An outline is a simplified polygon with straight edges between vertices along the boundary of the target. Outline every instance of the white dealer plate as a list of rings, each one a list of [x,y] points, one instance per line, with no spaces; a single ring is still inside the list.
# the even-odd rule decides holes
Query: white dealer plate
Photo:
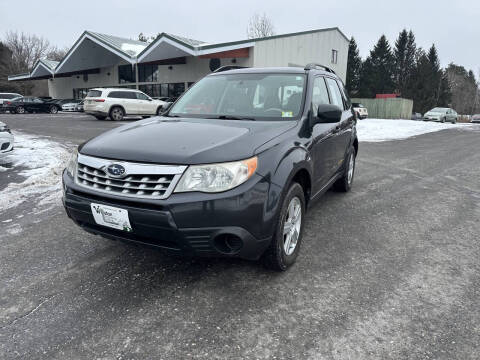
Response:
[[[133,231],[132,230],[129,220],[128,211],[123,209],[118,208],[95,203],[91,203],[91,207],[92,213],[97,224],[129,232]]]

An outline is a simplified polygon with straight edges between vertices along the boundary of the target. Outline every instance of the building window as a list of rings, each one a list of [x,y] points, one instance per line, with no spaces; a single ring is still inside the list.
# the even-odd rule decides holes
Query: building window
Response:
[[[140,85],[139,90],[147,94],[152,97],[179,97],[185,90],[185,83],[166,83],[162,84]]]
[[[140,82],[157,82],[158,80],[158,74],[159,70],[158,65],[139,65],[138,70],[139,83]]]
[[[337,64],[338,62],[338,50],[332,49],[332,54],[331,61],[333,64]]]
[[[125,65],[118,65],[119,82],[120,84],[136,82],[135,66],[133,65],[133,66],[129,64]]]

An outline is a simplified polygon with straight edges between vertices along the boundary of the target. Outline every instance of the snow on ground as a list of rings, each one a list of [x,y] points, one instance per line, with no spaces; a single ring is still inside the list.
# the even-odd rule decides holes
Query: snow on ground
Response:
[[[357,131],[359,142],[378,142],[394,140],[400,140],[419,135],[449,129],[480,129],[478,125],[456,123],[458,124],[429,122],[408,120],[368,119],[357,121]]]
[[[60,202],[62,187],[61,174],[69,157],[69,149],[56,142],[30,135],[18,133],[15,133],[14,151],[5,155],[0,155],[0,177],[8,171],[15,171],[15,169],[21,169],[18,173],[23,179],[17,183],[10,183],[7,187],[0,191],[0,213],[11,208],[18,206],[28,200],[35,198],[31,208],[35,207],[48,208]],[[8,164],[8,168],[4,167]]]

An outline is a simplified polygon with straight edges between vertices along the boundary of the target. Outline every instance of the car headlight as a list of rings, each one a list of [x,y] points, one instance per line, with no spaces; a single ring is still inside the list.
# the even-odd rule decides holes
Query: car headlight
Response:
[[[3,125],[1,126],[0,127],[0,132],[6,132],[11,133],[11,131],[7,125]]]
[[[69,175],[73,178],[75,174],[76,170],[78,155],[78,149],[76,148],[72,154],[66,166],[66,170],[68,175]]]
[[[213,193],[229,190],[247,181],[255,172],[257,168],[257,156],[249,159],[234,162],[189,166],[181,178],[175,189],[175,192],[190,192],[195,191]]]

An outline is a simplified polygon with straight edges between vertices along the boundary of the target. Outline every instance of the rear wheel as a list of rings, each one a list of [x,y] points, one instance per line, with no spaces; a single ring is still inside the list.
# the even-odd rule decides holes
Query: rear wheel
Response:
[[[49,112],[49,113],[54,114],[58,113],[58,108],[56,106],[52,105],[51,107],[50,105]]]
[[[303,188],[297,183],[292,183],[283,201],[275,231],[273,238],[269,247],[263,255],[263,259],[267,267],[277,271],[284,271],[294,263],[298,255],[303,234],[303,229],[305,213],[305,201]]]
[[[117,106],[115,107],[113,107],[110,111],[110,118],[115,121],[120,121],[124,119],[125,114],[122,108]]]
[[[25,112],[25,108],[22,106],[18,106],[15,111],[16,111],[17,114],[24,114]]]
[[[356,149],[352,148],[347,157],[347,163],[345,171],[342,177],[335,182],[333,186],[334,190],[343,192],[347,192],[351,189],[353,182],[355,170],[356,154],[355,150]]]

